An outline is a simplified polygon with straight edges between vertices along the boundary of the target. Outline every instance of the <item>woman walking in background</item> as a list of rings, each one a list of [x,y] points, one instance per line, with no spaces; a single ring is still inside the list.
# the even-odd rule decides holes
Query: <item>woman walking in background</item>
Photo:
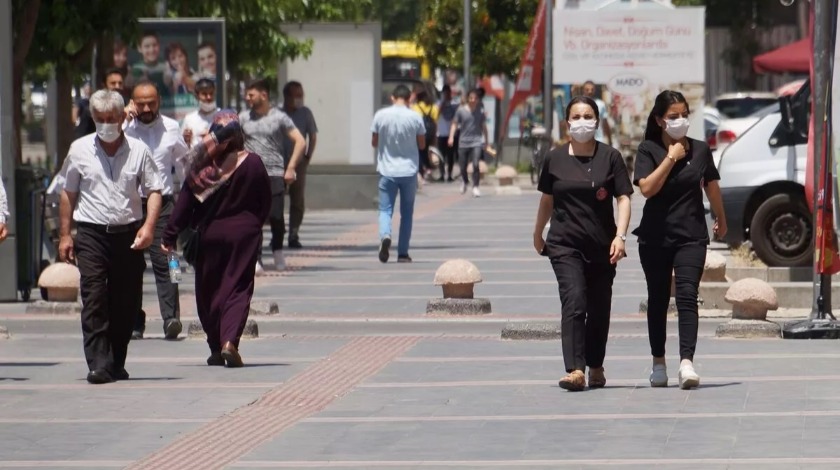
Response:
[[[442,164],[439,181],[443,182],[445,174],[447,182],[454,182],[453,171],[458,143],[458,138],[457,131],[453,138],[453,142],[450,144],[451,127],[455,114],[459,106],[458,100],[453,99],[451,87],[447,84],[442,87],[442,96],[439,104],[438,135],[437,143],[444,160]]]
[[[700,378],[693,366],[698,330],[698,288],[704,267],[707,247],[709,240],[703,204],[703,189],[717,218],[713,229],[717,236],[725,235],[727,228],[718,181],[720,177],[714,165],[711,151],[705,142],[686,137],[689,126],[689,106],[683,95],[676,91],[667,90],[658,95],[648,119],[644,140],[639,146],[635,164],[634,182],[647,199],[640,225],[633,233],[638,236],[641,263],[646,276],[648,295],[648,330],[653,361],[650,382],[652,387],[666,387],[668,383],[665,359],[667,312],[671,289],[672,271],[675,278],[677,308],[679,320],[680,366],[678,376],[680,388],[687,389],[699,386]]]
[[[244,150],[244,139],[236,113],[231,110],[224,110],[217,113],[210,131],[188,154],[187,179],[162,238],[163,248],[167,252],[175,248],[178,233],[191,226],[201,233],[195,265],[195,284],[197,311],[211,352],[206,364],[213,366],[241,367],[243,363],[238,351],[239,341],[248,317],[254,286],[255,266],[261,246],[262,227],[268,216],[271,204],[271,189],[269,177],[260,157]]]
[[[538,186],[543,195],[540,200],[533,237],[535,250],[550,259],[558,284],[562,310],[561,328],[563,356],[567,375],[560,380],[559,387],[571,391],[581,391],[586,387],[585,370],[589,366],[589,388],[602,388],[606,383],[603,365],[609,329],[613,282],[618,261],[625,256],[626,231],[630,220],[630,196],[633,191],[624,161],[618,151],[593,139],[599,124],[598,107],[591,98],[577,96],[566,107],[566,120],[571,142],[550,151],[544,162]],[[543,239],[543,229],[550,219],[550,226],[547,239]],[[617,200],[618,212],[617,221],[614,216],[613,197]]]
[[[420,183],[430,175],[432,170],[431,163],[429,156],[429,146],[435,144],[437,137],[437,124],[439,116],[439,109],[425,85],[415,95],[416,102],[412,106],[412,110],[420,114],[425,128],[426,146],[419,149],[419,167]]]

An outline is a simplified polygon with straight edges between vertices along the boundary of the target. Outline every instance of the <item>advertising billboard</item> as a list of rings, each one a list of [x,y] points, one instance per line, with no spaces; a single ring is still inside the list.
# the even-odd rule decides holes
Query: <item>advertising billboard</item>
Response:
[[[612,133],[612,144],[628,153],[635,152],[635,147],[642,139],[648,115],[658,94],[667,89],[680,91],[685,95],[691,110],[689,137],[704,139],[703,119],[705,68],[705,43],[704,8],[678,8],[674,9],[603,11],[567,10],[557,9],[554,16],[553,59],[553,76],[555,85],[569,85],[573,95],[580,94],[580,88],[587,80],[596,84],[596,97],[604,101]]]
[[[195,110],[198,104],[194,94],[195,83],[204,77],[217,82],[217,101],[220,108],[226,101],[226,88],[218,84],[225,84],[225,28],[224,19],[209,19],[140,19],[142,35],[135,44],[127,44],[118,39],[114,45],[112,66],[124,70],[126,78],[125,83],[127,91],[139,80],[149,80],[157,86],[161,96],[161,113],[179,121],[187,114]]]

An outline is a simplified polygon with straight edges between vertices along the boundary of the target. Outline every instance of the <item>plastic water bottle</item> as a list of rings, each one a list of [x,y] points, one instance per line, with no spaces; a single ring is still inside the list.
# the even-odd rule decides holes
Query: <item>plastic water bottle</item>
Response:
[[[180,260],[178,255],[174,251],[169,253],[168,258],[168,262],[170,278],[170,283],[178,284],[181,280],[181,273]]]

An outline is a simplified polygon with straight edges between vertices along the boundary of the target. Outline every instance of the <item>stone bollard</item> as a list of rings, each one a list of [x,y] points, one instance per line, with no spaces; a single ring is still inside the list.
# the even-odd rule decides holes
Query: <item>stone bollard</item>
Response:
[[[724,299],[733,306],[732,318],[729,322],[719,325],[716,331],[716,336],[721,337],[751,338],[762,337],[781,337],[781,327],[776,323],[766,320],[768,310],[778,310],[778,301],[776,293],[772,286],[762,280],[753,278],[746,278],[736,282],[727,290]]]
[[[0,340],[9,339],[10,335],[8,329],[4,326],[0,325]]]
[[[460,315],[491,314],[491,305],[489,299],[474,299],[474,284],[482,282],[481,275],[477,267],[472,263],[463,259],[454,259],[443,263],[435,273],[434,284],[442,287],[443,298],[428,300],[426,314],[438,314],[442,313]]]
[[[726,258],[722,255],[713,251],[707,251],[704,269],[701,280],[701,282],[727,282],[726,275]]]
[[[38,283],[39,287],[45,289],[47,293],[47,301],[56,302],[76,302],[78,298],[80,282],[80,274],[78,268],[74,265],[67,263],[60,262],[51,265],[44,269],[40,276]]]
[[[502,165],[497,169],[495,174],[498,179],[499,186],[512,186],[517,178],[518,175],[516,170],[514,167],[507,165]]]
[[[241,337],[243,339],[251,339],[258,338],[259,335],[256,321],[249,319],[247,321]],[[188,327],[188,338],[206,338],[206,336],[199,320],[191,321]]]

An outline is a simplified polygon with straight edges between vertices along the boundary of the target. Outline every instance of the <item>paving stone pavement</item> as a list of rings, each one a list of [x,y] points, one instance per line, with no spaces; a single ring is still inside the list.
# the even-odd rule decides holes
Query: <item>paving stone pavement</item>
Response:
[[[722,320],[702,319],[696,364],[703,381],[698,390],[652,389],[646,384],[650,369],[645,320],[637,311],[646,290],[634,243],[629,243],[629,256],[620,265],[613,296],[613,320],[606,364],[607,388],[570,394],[556,387],[563,363],[558,341],[502,341],[499,332],[510,321],[558,321],[560,306],[549,262],[533,253],[530,242],[538,194],[529,190],[518,196],[495,196],[489,187],[481,199],[460,196],[455,185],[429,185],[419,194],[410,265],[377,262],[376,214],[372,211],[322,211],[308,213],[301,235],[307,249],[287,252],[288,271],[259,279],[255,299],[279,303],[279,315],[252,317],[259,323],[261,338],[243,341],[241,348],[247,367],[231,369],[205,367],[206,345],[200,340],[163,341],[151,274],[147,272],[144,306],[149,316],[148,339],[131,343],[128,364],[131,380],[99,387],[86,384],[78,315],[27,315],[22,304],[0,304],[0,324],[9,327],[12,339],[0,341],[0,468],[121,468],[146,469],[300,468],[406,469],[503,468],[819,469],[840,468],[840,391],[840,349],[832,341],[736,340],[714,338],[714,329]],[[491,299],[494,314],[459,318],[425,315],[425,301],[441,294],[431,283],[436,267],[452,257],[465,257],[477,265],[485,278],[475,295]],[[189,274],[182,291],[183,320],[195,319]],[[669,321],[669,369],[676,377],[676,321]],[[633,220],[638,222],[642,200],[635,200]]]

